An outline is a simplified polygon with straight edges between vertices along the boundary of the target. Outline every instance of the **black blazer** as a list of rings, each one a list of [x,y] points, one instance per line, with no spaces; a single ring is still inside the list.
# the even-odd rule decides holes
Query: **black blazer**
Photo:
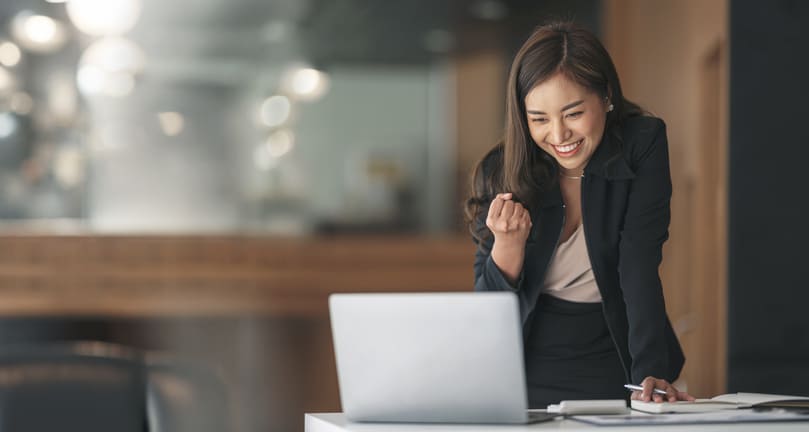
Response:
[[[665,124],[660,119],[649,117],[637,117],[626,120],[622,128],[623,146],[606,134],[585,168],[581,189],[583,227],[592,268],[602,299],[604,315],[628,379],[639,384],[646,376],[653,376],[673,382],[679,375],[684,363],[684,355],[667,316],[658,268],[662,258],[662,245],[667,240],[670,215],[671,184]],[[533,226],[526,244],[523,269],[516,286],[511,286],[491,259],[492,237],[479,243],[475,261],[475,290],[480,291],[514,291],[518,294],[525,340],[530,338],[529,332],[536,302],[541,290],[547,268],[563,228],[564,208],[559,185],[556,181],[554,186],[540,197],[538,208],[529,209]],[[502,155],[494,151],[483,161],[482,174],[491,173],[493,164],[502,163]],[[478,218],[478,224],[485,224],[486,210]]]

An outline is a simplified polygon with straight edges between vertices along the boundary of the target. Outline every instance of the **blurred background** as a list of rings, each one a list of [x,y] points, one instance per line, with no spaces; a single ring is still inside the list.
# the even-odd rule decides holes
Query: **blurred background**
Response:
[[[678,0],[422,0],[403,2],[358,0],[2,0],[0,14],[0,351],[75,341],[106,343],[96,354],[125,351],[140,364],[161,366],[148,375],[161,396],[149,399],[151,430],[301,431],[304,412],[340,410],[327,310],[328,293],[364,291],[471,291],[474,247],[463,226],[461,209],[471,168],[502,134],[505,84],[511,58],[535,25],[550,19],[573,20],[598,34],[614,58],[626,95],[667,122],[674,188],[672,229],[661,271],[669,313],[689,359],[679,385],[701,398],[733,390],[804,394],[809,386],[808,272],[801,264],[809,234],[804,168],[809,159],[809,137],[800,122],[809,112],[809,60],[792,49],[809,43],[809,6],[800,1]],[[160,424],[160,414],[173,410],[201,422]],[[166,399],[175,401],[172,409],[154,409]]]

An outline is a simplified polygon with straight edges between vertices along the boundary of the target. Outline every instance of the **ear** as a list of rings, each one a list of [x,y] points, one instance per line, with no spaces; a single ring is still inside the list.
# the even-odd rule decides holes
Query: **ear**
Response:
[[[611,102],[609,96],[605,96],[603,99],[603,101],[604,107],[606,112],[610,112],[614,109],[614,105]]]
[[[611,102],[613,99],[613,95],[611,86],[607,83],[605,90],[602,94],[604,97],[605,106],[609,106]]]

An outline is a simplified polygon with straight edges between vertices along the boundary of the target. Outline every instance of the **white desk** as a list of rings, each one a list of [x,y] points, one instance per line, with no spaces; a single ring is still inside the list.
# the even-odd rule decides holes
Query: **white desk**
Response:
[[[423,424],[351,423],[347,421],[342,413],[305,414],[305,432],[458,432],[462,431],[481,432],[530,432],[552,430],[581,431],[592,432],[597,429],[607,432],[646,432],[652,430],[656,432],[667,432],[704,431],[709,432],[722,431],[745,432],[805,432],[809,431],[809,422],[736,423],[732,424],[698,424],[688,425],[650,426],[600,427],[571,420],[559,420],[529,425],[459,425]]]

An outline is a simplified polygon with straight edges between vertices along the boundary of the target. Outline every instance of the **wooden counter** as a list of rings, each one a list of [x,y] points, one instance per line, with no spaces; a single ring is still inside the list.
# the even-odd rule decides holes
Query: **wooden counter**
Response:
[[[407,291],[472,291],[474,246],[469,237],[421,237],[387,236],[285,238],[246,236],[187,236],[9,235],[0,235],[0,311],[5,339],[33,341],[62,335],[69,338],[97,338],[151,350],[169,351],[203,360],[220,369],[230,391],[233,430],[252,432],[271,430],[302,430],[305,411],[332,411],[341,410],[327,309],[328,294],[336,292]]]
[[[474,245],[468,237],[460,236],[439,238],[394,236],[287,238],[235,236],[189,236],[1,235],[0,240],[0,315],[205,316],[256,314],[275,316],[322,316],[326,311],[328,295],[333,292],[406,291],[455,291],[472,290]]]

